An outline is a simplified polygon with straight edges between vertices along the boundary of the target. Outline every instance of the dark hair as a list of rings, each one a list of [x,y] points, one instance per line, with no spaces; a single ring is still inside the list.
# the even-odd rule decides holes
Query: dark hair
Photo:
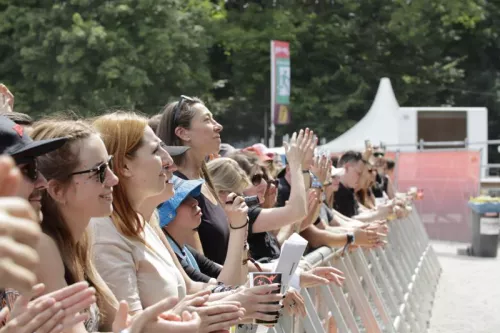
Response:
[[[149,127],[156,133],[162,117],[162,114],[158,114],[156,115],[155,115],[150,118],[149,117],[148,123]]]
[[[175,129],[178,127],[182,127],[188,129],[191,127],[191,122],[197,111],[192,107],[198,104],[205,105],[203,101],[196,97],[192,97],[191,100],[184,100],[181,106],[177,111],[176,119],[174,125],[174,112],[179,102],[179,101],[168,104],[162,109],[160,121],[156,130],[156,134],[167,146],[184,146],[184,142],[175,134]],[[214,196],[216,198],[218,198],[217,192],[210,177],[205,161],[204,160],[200,172],[207,186]],[[176,165],[182,166],[185,158],[185,154],[180,154],[182,155],[172,157]]]
[[[228,155],[228,157],[236,161],[240,167],[242,169],[243,169],[248,176],[252,176],[255,171],[256,170],[262,167],[263,167],[263,165],[257,155],[249,152],[238,152]]]
[[[34,120],[28,115],[23,113],[15,112],[0,112],[0,116],[4,116],[8,118],[15,123],[19,125],[29,126],[33,126]]]
[[[335,155],[333,155],[330,157],[331,163],[332,161],[332,166],[336,168],[338,167],[339,160],[339,156]]]
[[[347,151],[341,156],[338,162],[338,166],[340,167],[344,167],[347,163],[354,162],[358,162],[362,160],[363,160],[362,155],[360,152],[352,151]]]
[[[395,161],[391,159],[386,159],[386,166],[387,170],[393,170],[395,167]]]

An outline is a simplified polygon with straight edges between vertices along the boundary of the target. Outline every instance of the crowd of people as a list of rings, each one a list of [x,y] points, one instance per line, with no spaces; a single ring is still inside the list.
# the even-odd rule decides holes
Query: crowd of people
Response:
[[[249,287],[248,272],[273,272],[284,242],[296,232],[308,241],[308,251],[324,246],[348,250],[359,247],[368,248],[384,246],[390,221],[408,214],[409,195],[395,193],[390,176],[394,163],[385,159],[385,150],[368,144],[364,152],[347,151],[339,156],[315,156],[317,138],[311,129],[300,129],[285,145],[286,163],[260,143],[240,150],[221,142],[223,127],[200,99],[185,96],[165,106],[158,115],[148,118],[135,112],[115,111],[91,119],[44,118],[34,122],[28,115],[13,111],[13,95],[2,85],[0,91],[6,98],[0,118],[0,284],[1,294],[0,333],[165,332],[221,332],[240,325],[252,325],[257,319],[269,326],[274,325],[282,314],[305,316],[306,312],[300,289],[334,283],[341,287],[344,273],[332,267],[311,267],[303,260],[287,285],[274,284]]]

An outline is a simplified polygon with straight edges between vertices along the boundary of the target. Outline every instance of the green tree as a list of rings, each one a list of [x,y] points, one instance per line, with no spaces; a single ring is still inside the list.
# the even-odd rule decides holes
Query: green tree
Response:
[[[111,108],[139,109],[149,113],[156,113],[169,99],[177,99],[181,93],[205,96],[211,89],[211,79],[207,64],[208,57],[207,50],[212,43],[211,34],[205,29],[212,20],[212,6],[209,1],[143,0],[104,1],[73,0],[69,1],[37,1],[11,2],[0,10],[0,76],[16,95],[16,109],[35,115],[39,115],[67,109],[73,109],[85,115],[98,113]]]

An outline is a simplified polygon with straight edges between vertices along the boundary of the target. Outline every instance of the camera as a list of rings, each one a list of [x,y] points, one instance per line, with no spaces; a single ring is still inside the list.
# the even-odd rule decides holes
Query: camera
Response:
[[[255,196],[250,196],[244,197],[244,200],[247,206],[252,207],[258,205],[260,203],[259,199],[257,195],[253,195]]]

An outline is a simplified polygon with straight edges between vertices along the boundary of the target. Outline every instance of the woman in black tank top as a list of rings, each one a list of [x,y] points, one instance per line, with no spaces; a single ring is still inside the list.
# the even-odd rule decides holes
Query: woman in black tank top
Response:
[[[178,102],[167,105],[162,112],[162,116],[157,129],[157,135],[165,143],[170,146],[187,146],[191,148],[184,154],[173,158],[179,170],[176,175],[184,179],[197,179],[202,178],[206,181],[200,196],[196,198],[202,211],[202,222],[198,230],[199,239],[193,238],[187,243],[211,260],[223,265],[226,258],[229,239],[229,229],[227,217],[224,210],[218,201],[216,191],[209,176],[205,162],[207,158],[218,154],[221,141],[220,134],[223,128],[213,117],[212,113],[208,110],[201,100],[183,96]]]

